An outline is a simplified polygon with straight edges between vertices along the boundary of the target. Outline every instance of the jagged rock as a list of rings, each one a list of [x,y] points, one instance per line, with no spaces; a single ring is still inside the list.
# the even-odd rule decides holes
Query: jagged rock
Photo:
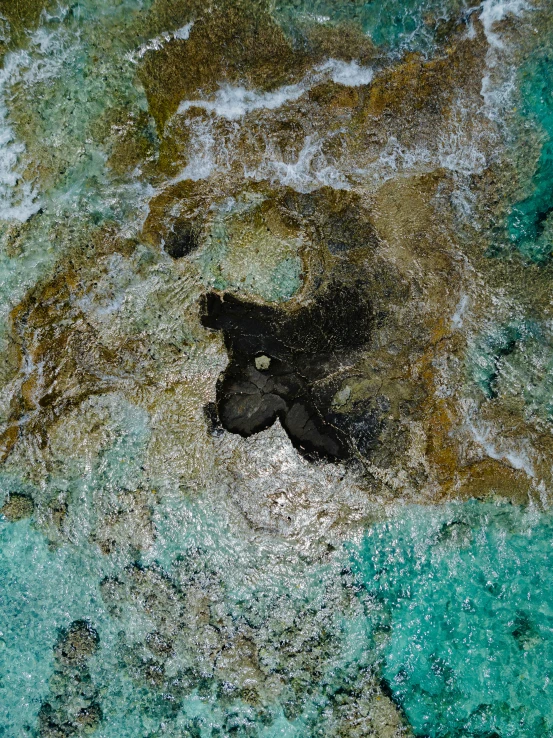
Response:
[[[23,494],[13,493],[7,498],[0,510],[0,512],[5,518],[11,522],[18,521],[32,516],[34,509],[34,503],[31,497]]]

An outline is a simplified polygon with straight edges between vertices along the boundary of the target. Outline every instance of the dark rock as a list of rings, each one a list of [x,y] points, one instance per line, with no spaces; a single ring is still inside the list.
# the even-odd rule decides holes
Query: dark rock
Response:
[[[173,649],[173,645],[170,640],[157,631],[154,631],[146,636],[146,644],[150,651],[157,656],[166,657],[172,653]]]
[[[334,413],[329,416],[329,420],[347,434],[354,444],[357,449],[363,456],[368,457],[378,444],[382,426],[381,413],[375,408],[361,404],[353,408],[352,412],[348,413]]]
[[[347,432],[335,425],[328,391],[323,390],[324,380],[353,352],[363,347],[369,339],[373,320],[371,305],[365,281],[355,279],[350,283],[335,281],[320,289],[310,305],[290,311],[277,307],[248,302],[229,294],[211,293],[205,296],[201,308],[203,326],[222,331],[229,356],[229,364],[217,387],[217,410],[222,426],[227,430],[247,437],[266,429],[278,418],[297,449],[309,458],[345,459],[352,453]]]
[[[529,617],[524,611],[518,611],[513,626],[512,635],[521,650],[528,650],[534,645],[542,643],[542,640],[538,629]]]
[[[66,629],[62,630],[54,647],[54,673],[50,681],[50,693],[47,701],[42,704],[38,716],[38,735],[42,738],[69,738],[73,736],[87,735],[93,733],[99,726],[102,720],[102,711],[98,701],[99,694],[92,680],[88,666],[88,661],[98,649],[100,639],[96,630],[86,620],[76,620]]]
[[[175,259],[180,259],[189,254],[197,248],[198,244],[198,237],[193,226],[187,223],[179,227],[176,231],[172,231],[167,237],[165,242],[164,249],[168,255]]]
[[[59,663],[65,665],[75,665],[86,662],[97,650],[99,643],[99,636],[96,630],[87,621],[81,620],[77,620],[72,623],[68,629],[61,632],[55,648],[55,656]]]
[[[91,732],[97,728],[102,720],[103,715],[100,706],[96,703],[92,703],[92,704],[80,710],[77,716],[76,721],[80,728],[84,729],[84,732]]]
[[[204,417],[205,418],[209,434],[213,436],[220,436],[223,432],[223,428],[218,415],[216,403],[210,402],[203,407]]]

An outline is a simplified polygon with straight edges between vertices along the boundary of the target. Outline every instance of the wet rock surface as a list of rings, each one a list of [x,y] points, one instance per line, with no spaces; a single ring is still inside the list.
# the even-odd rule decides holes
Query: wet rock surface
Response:
[[[0,727],[8,735],[204,738],[273,736],[352,738],[409,736],[409,719],[419,736],[546,735],[548,727],[524,711],[542,709],[550,622],[540,622],[542,601],[525,611],[515,584],[541,560],[546,582],[550,532],[536,543],[532,526],[551,502],[553,439],[553,327],[551,241],[549,59],[553,25],[547,3],[485,3],[468,11],[456,0],[298,1],[240,0],[82,0],[67,7],[43,0],[0,1],[0,131],[6,155],[0,173],[0,487],[0,562],[11,629],[0,632],[0,701],[8,703]],[[490,683],[473,678],[501,661],[517,690],[500,674],[493,687],[520,698],[515,727],[498,729],[509,700],[498,696],[495,720]],[[365,580],[351,573],[351,556],[366,532]],[[458,592],[481,585],[482,605],[477,615]],[[515,503],[533,503],[503,529],[497,522]],[[456,634],[440,632],[442,614],[461,613]],[[499,582],[488,584],[492,570],[513,585],[508,608]],[[443,726],[454,709],[478,722]],[[489,660],[488,632],[507,634]],[[464,523],[459,511],[474,504],[485,511]],[[527,672],[532,667],[540,699],[529,698]],[[482,648],[464,653],[468,637],[481,635]],[[57,624],[42,629],[43,610]]]
[[[374,318],[366,286],[360,283],[351,285],[332,283],[322,288],[314,297],[311,305],[291,311],[245,302],[231,295],[208,294],[202,304],[202,324],[209,328],[222,331],[230,359],[229,364],[217,386],[217,404],[219,416],[225,429],[246,437],[266,429],[278,418],[296,447],[306,455],[334,459],[347,458],[350,452],[346,435],[332,423],[328,393],[318,387],[353,351],[358,350],[368,343]]]

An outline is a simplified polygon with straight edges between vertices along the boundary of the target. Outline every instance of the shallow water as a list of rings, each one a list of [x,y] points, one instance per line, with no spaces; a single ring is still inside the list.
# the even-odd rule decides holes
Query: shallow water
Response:
[[[546,0],[487,0],[477,6],[455,0],[356,2],[240,0],[105,0],[0,2],[0,585],[0,735],[8,738],[281,736],[492,738],[553,736],[553,576],[551,562],[553,459],[552,167],[553,9]]]

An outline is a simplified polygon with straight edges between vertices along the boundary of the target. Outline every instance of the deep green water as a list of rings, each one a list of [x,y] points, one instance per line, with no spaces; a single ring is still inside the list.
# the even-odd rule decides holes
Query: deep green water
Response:
[[[144,55],[176,38],[184,44],[200,13],[193,3],[152,3],[140,0],[84,0],[66,5],[53,3],[19,35],[13,16],[0,74],[0,329],[2,344],[0,415],[6,425],[24,379],[36,370],[29,353],[17,371],[11,370],[10,312],[40,280],[62,272],[63,259],[72,254],[75,282],[88,279],[101,233],[116,233],[128,250],[111,255],[106,275],[83,288],[78,319],[55,313],[52,342],[69,326],[93,325],[123,367],[115,379],[86,365],[100,388],[50,417],[52,454],[25,436],[0,468],[0,505],[18,494],[33,499],[34,515],[14,522],[0,515],[0,737],[62,738],[92,734],[101,738],[207,737],[415,736],[437,738],[544,738],[553,735],[553,524],[547,475],[553,416],[553,339],[546,298],[533,300],[531,269],[545,286],[553,247],[553,10],[549,3],[488,0],[478,7],[455,0],[316,1],[278,2],[269,9],[293,46],[312,43],[311,29],[352,24],[375,43],[375,74],[414,51],[424,60],[443,53],[454,34],[481,34],[481,70],[505,95],[485,120],[502,119],[489,136],[494,149],[484,157],[496,193],[487,200],[481,172],[447,164],[448,147],[440,142],[440,164],[418,144],[410,151],[390,135],[374,181],[444,170],[452,172],[451,191],[435,195],[459,204],[457,233],[479,246],[467,251],[484,276],[462,276],[473,305],[489,289],[489,300],[463,323],[466,346],[456,367],[463,388],[440,389],[443,398],[457,392],[470,412],[449,437],[496,420],[493,438],[486,435],[461,471],[485,457],[524,473],[527,453],[539,467],[525,502],[496,489],[444,496],[379,497],[369,485],[359,494],[359,470],[301,459],[285,437],[268,435],[258,448],[217,428],[208,444],[202,408],[226,362],[222,344],[208,343],[187,309],[208,286],[285,304],[301,289],[303,270],[294,239],[286,233],[286,257],[264,273],[262,257],[244,266],[232,253],[223,230],[226,175],[237,162],[247,187],[264,177],[247,175],[237,143],[245,116],[226,114],[224,148],[216,138],[215,115],[191,123],[177,146],[153,119],[139,66]],[[221,176],[210,210],[209,245],[190,261],[196,271],[173,273],[170,258],[142,234],[153,196],[166,190],[167,170],[153,166],[176,152],[186,160],[191,182]],[[304,160],[279,160],[270,171],[303,195],[330,181],[338,192],[369,176],[355,164],[338,171],[342,160],[315,146],[325,122],[305,121]],[[55,653],[60,634],[76,621],[85,620],[99,633],[99,648],[74,673]],[[134,396],[120,336],[146,344],[138,370],[145,375],[143,396]],[[125,125],[147,151],[139,161],[118,169],[111,159]],[[177,392],[157,407],[155,392],[196,380],[201,389],[184,403]],[[88,730],[74,715],[94,703],[102,718]],[[22,410],[17,424],[23,429],[47,403]],[[46,702],[58,710],[58,727],[39,717]],[[391,490],[398,470],[382,462]],[[517,413],[516,433],[501,425]],[[173,350],[193,367],[166,358]],[[253,118],[251,139],[263,125]],[[318,279],[327,265],[311,265]],[[354,80],[342,88],[355,91],[362,85]],[[306,84],[299,72],[289,84]],[[491,417],[495,403],[507,411]],[[293,124],[281,124],[292,140]]]

